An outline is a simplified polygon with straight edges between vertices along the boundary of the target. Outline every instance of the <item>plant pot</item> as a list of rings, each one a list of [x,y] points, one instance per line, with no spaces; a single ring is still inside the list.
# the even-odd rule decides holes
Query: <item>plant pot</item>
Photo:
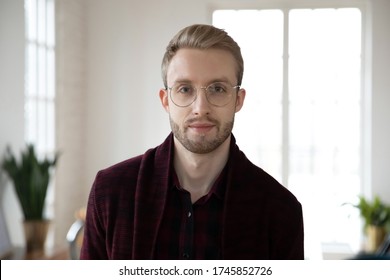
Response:
[[[50,221],[46,220],[25,220],[24,223],[24,228],[26,244],[26,252],[29,253],[37,251],[43,251],[46,239],[50,224]]]
[[[384,227],[380,227],[371,225],[369,225],[366,230],[367,230],[367,250],[370,252],[375,252],[383,242],[386,235],[386,232]]]

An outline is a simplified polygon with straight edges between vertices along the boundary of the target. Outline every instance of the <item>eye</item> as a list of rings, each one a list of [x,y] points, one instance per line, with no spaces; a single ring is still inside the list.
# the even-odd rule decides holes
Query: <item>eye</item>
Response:
[[[227,90],[227,86],[221,83],[217,83],[209,85],[207,89],[210,93],[221,94],[226,93]]]
[[[180,85],[175,87],[175,92],[178,93],[186,95],[189,95],[193,93],[194,91],[193,87],[189,85]]]

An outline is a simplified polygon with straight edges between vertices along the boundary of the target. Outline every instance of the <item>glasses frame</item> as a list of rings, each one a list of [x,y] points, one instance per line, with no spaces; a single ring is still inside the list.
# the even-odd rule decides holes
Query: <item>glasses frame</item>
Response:
[[[199,88],[191,85],[191,86],[195,91],[195,98],[187,105],[180,105],[176,103],[172,97],[172,90],[174,86],[170,87],[166,87],[166,90],[169,90],[169,95],[171,100],[176,106],[181,107],[183,108],[188,107],[196,101],[198,97],[199,93],[198,94],[198,89],[204,90],[205,92],[206,99],[209,104],[216,107],[223,107],[229,104],[231,100],[229,100],[229,102],[223,105],[216,105],[210,102],[208,96],[208,91],[207,89],[211,86],[217,83],[227,83],[225,82],[220,82],[216,81],[218,82],[214,82],[205,87],[205,86]],[[241,87],[241,85],[234,85],[236,86],[231,86],[232,89],[237,89],[236,91],[236,95],[237,94]]]

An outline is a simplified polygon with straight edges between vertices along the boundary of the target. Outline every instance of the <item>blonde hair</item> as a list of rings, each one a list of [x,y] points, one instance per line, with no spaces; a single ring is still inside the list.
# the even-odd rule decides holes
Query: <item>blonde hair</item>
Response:
[[[210,25],[196,24],[187,27],[181,30],[172,38],[167,47],[162,61],[161,70],[164,85],[167,89],[167,70],[172,59],[180,48],[188,48],[204,50],[209,49],[220,49],[225,50],[232,54],[235,59],[237,66],[236,72],[237,78],[237,85],[241,85],[242,79],[243,78],[244,64],[239,45],[223,30]]]

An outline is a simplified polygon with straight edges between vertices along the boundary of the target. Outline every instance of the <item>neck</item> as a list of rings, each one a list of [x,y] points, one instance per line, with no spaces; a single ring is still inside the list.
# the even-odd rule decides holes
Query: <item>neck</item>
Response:
[[[196,154],[189,151],[174,137],[174,145],[175,149],[174,154],[174,167],[180,183],[183,188],[190,192],[192,203],[208,193],[221,172],[226,164],[229,154],[231,136],[229,136],[217,149],[210,153],[204,154]]]

